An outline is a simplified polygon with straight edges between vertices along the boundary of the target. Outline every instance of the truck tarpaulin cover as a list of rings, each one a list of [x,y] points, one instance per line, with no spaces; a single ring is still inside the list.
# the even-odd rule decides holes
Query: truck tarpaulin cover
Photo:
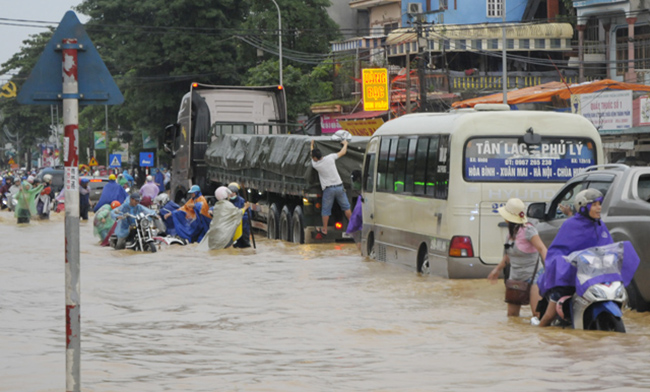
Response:
[[[206,153],[206,163],[210,168],[251,173],[257,173],[254,177],[266,177],[261,173],[270,173],[304,184],[303,191],[321,192],[317,173],[311,166],[310,144],[312,139],[315,140],[315,147],[321,150],[323,156],[340,151],[342,144],[337,141],[332,141],[329,136],[316,137],[297,135],[256,135],[231,134],[220,136],[210,144]],[[356,170],[360,172],[367,143],[369,137],[353,137],[349,144],[347,154],[337,160],[337,167],[342,180],[347,189],[351,189],[351,173]]]

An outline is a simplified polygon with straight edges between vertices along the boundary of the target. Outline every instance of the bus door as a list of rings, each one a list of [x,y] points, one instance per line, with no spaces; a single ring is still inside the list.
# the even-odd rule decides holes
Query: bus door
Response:
[[[362,183],[362,193],[363,201],[362,212],[364,225],[374,225],[374,216],[375,208],[374,204],[375,198],[375,183],[377,178],[376,171],[376,165],[378,149],[380,138],[374,138],[369,141],[366,149],[366,153],[364,161]],[[367,233],[364,226],[363,238],[366,238]]]
[[[498,212],[498,208],[505,204],[505,202],[495,202],[480,202],[479,235],[479,256],[482,262],[488,264],[498,264],[503,257],[504,245],[507,234],[507,224]]]

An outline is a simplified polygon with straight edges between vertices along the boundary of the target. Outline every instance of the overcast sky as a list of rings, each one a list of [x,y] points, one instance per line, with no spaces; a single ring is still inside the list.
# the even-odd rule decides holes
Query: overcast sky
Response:
[[[0,64],[4,63],[10,59],[15,53],[19,52],[23,41],[28,38],[30,34],[36,34],[45,31],[47,25],[57,26],[63,18],[64,14],[75,6],[81,3],[82,0],[17,0],[13,1],[3,0],[4,6],[0,7]],[[0,75],[0,83],[4,85],[9,79],[8,75]],[[87,19],[84,15],[77,13],[79,19],[83,24]]]

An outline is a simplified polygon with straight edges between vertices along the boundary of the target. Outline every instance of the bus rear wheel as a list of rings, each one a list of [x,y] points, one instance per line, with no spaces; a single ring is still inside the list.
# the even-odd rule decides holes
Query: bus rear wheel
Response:
[[[291,219],[292,215],[289,206],[284,206],[281,213],[280,212],[279,229],[280,239],[286,241],[291,241],[292,237],[291,223]]]
[[[424,274],[430,274],[430,264],[428,251],[426,245],[422,244],[419,249],[418,253],[417,262],[417,272]]]

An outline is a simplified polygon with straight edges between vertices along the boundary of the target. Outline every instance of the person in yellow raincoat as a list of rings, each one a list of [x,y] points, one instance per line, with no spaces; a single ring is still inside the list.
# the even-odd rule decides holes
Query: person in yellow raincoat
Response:
[[[226,187],[221,186],[215,191],[215,195],[218,200],[213,209],[213,218],[210,225],[210,229],[206,235],[208,247],[210,250],[226,248],[234,244],[242,235],[242,219],[243,215],[249,207],[250,203],[246,202],[242,208],[237,207],[228,200],[234,193]]]

